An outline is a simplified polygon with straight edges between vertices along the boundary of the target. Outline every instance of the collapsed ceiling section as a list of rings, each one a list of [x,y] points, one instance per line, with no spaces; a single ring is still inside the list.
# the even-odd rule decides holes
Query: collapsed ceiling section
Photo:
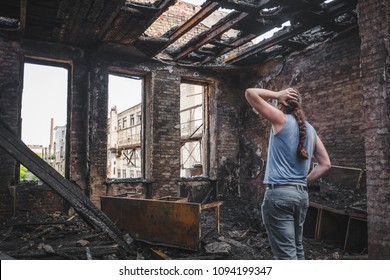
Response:
[[[237,65],[249,65],[263,62],[273,57],[286,55],[292,52],[310,47],[336,35],[345,30],[357,26],[356,0],[213,0],[199,1],[200,5],[194,5],[175,0],[113,0],[109,1],[99,0],[16,0],[0,2],[0,36],[18,40],[32,40],[57,43],[104,51],[118,51],[138,54],[168,63],[201,67],[216,66],[225,67]]]

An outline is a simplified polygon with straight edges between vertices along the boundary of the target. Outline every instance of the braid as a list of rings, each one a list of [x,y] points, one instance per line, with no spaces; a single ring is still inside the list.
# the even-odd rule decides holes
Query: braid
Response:
[[[286,114],[292,114],[295,118],[297,121],[299,129],[299,140],[297,150],[298,157],[302,159],[308,159],[308,154],[304,146],[304,144],[306,137],[306,126],[304,114],[300,108],[300,103],[295,100],[289,99],[285,102],[289,105],[284,107],[284,110]]]
[[[295,110],[294,110],[293,114],[295,117],[297,121],[299,128],[299,141],[297,151],[299,157],[303,159],[308,159],[308,154],[304,146],[304,142],[306,138],[306,126],[304,118],[302,113],[300,109],[297,107],[299,109]]]

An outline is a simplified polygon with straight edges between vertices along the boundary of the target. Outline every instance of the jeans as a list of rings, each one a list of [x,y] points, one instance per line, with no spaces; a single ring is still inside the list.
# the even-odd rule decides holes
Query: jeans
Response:
[[[264,223],[273,254],[275,259],[304,259],[303,238],[303,227],[309,205],[308,193],[306,187],[300,186],[282,186],[284,187],[268,188],[265,193],[263,202],[261,206],[263,223]]]

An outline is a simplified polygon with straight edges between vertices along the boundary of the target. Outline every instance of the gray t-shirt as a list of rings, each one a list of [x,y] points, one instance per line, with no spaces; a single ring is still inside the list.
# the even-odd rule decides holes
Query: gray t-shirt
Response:
[[[298,157],[297,150],[299,139],[299,128],[294,115],[286,114],[286,124],[276,135],[271,128],[271,132],[269,142],[267,163],[264,180],[264,184],[290,184],[307,185],[307,177],[310,167],[311,161],[315,147],[316,139],[316,130],[306,121],[306,138],[304,144],[306,151],[308,152],[309,158],[305,160]]]

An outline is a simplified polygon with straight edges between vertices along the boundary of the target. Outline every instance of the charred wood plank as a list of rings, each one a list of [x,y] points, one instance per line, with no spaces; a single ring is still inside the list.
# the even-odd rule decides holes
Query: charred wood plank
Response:
[[[119,253],[119,248],[115,245],[110,245],[106,246],[88,246],[91,256],[98,257],[112,254]],[[88,247],[61,247],[63,248],[59,248],[55,249],[55,252],[60,254],[75,255],[80,256],[78,257],[86,259],[86,248]]]
[[[177,0],[160,0],[162,1],[155,2],[152,7],[146,5],[134,4],[136,3],[127,4],[127,6],[131,7],[140,11],[145,15],[145,20],[141,22],[144,23],[138,27],[143,27],[141,28],[137,28],[137,31],[135,35],[134,39],[136,38],[146,30],[148,29],[153,22],[171,6],[175,4]]]
[[[87,16],[77,32],[76,37],[78,41],[83,42],[89,42],[87,41],[97,42],[103,37],[107,30],[111,25],[115,18],[118,14],[125,1],[123,0],[108,1],[100,0],[95,0],[90,9]]]
[[[218,57],[225,54],[229,52],[233,49],[236,49],[250,42],[257,37],[271,30],[276,27],[280,26],[289,19],[285,16],[280,16],[275,20],[268,24],[261,26],[256,30],[252,30],[252,32],[248,32],[248,27],[245,33],[245,35],[238,37],[233,40],[229,42],[230,45],[223,48],[218,51],[215,56]],[[299,14],[299,11],[295,11],[291,10],[288,14],[289,16],[294,17]],[[214,57],[208,57],[202,61],[202,64],[204,64],[214,60]],[[250,29],[254,29],[253,27]]]
[[[259,43],[250,47],[239,53],[225,59],[225,63],[233,64],[250,57],[250,56],[254,55],[259,52],[269,48],[274,45],[279,44],[288,39],[302,33],[310,28],[306,26],[301,26],[291,29],[286,29],[285,31],[281,32],[277,35],[274,35],[274,36]]]
[[[17,222],[12,224],[12,226],[18,227],[25,226],[30,226],[47,225],[65,225],[74,224],[74,222],[64,221],[44,221],[40,222]]]
[[[214,41],[210,41],[209,43],[216,46],[226,47],[230,49],[234,48],[235,46],[233,44],[224,42],[222,41],[216,40],[212,40]]]
[[[154,255],[161,259],[166,260],[171,260],[171,258],[167,255],[161,251],[153,248],[149,248]]]
[[[83,22],[78,25],[76,30],[72,30],[72,36],[74,37],[72,41],[75,40],[82,43],[83,42],[90,39],[89,34],[90,30],[96,30],[101,29],[97,26],[96,21],[101,17],[101,13],[103,12],[104,5],[104,1],[100,0],[95,0],[91,5],[91,6],[88,10],[88,12],[84,18]]]
[[[22,34],[25,32],[26,24],[26,16],[27,4],[27,0],[20,0],[20,24],[19,29]]]
[[[310,21],[303,23],[298,24],[288,29],[279,32],[272,37],[253,46],[248,48],[241,52],[226,59],[225,62],[230,64],[234,64],[240,61],[247,59],[252,56],[273,46],[279,44],[283,44],[283,42],[317,26],[324,22],[325,18],[328,22],[334,18],[335,18],[352,9],[356,6],[356,1],[354,0],[347,3],[342,2],[342,3],[337,2],[336,4],[330,6],[322,17],[321,22],[315,21]],[[299,13],[298,15],[293,19],[299,18]]]
[[[285,46],[290,48],[294,50],[299,50],[304,49],[309,46],[308,45],[302,42],[301,42],[291,39],[284,41],[282,44]]]
[[[185,57],[195,50],[199,48],[203,45],[208,43],[216,38],[228,30],[231,29],[239,23],[247,19],[252,15],[261,9],[266,7],[275,1],[272,0],[260,0],[257,4],[252,6],[246,3],[240,3],[246,6],[250,9],[246,9],[245,12],[237,12],[240,10],[231,13],[210,28],[210,30],[204,32],[199,36],[196,42],[191,41],[186,44],[182,49],[174,58],[175,62]],[[225,1],[222,1],[221,6],[229,4]],[[234,5],[238,3],[229,3]]]
[[[219,8],[220,4],[217,2],[206,2],[204,6],[202,8],[180,27],[176,30],[169,36],[169,40],[168,44],[163,47],[166,47],[175,42],[192,28],[203,20],[216,10]]]
[[[122,6],[125,1],[123,0],[117,0],[115,1],[110,1],[108,2],[111,3],[106,5],[114,5],[113,9],[112,7],[112,12],[108,14],[107,15],[105,11],[106,16],[106,20],[104,20],[99,24],[100,26],[100,31],[98,35],[96,36],[96,40],[101,40],[99,39],[103,38],[107,31],[110,27],[115,18],[119,12]]]
[[[25,166],[38,177],[55,191],[75,209],[84,220],[95,227],[100,229],[105,232],[127,252],[133,254],[132,251],[126,242],[121,232],[116,226],[101,210],[97,208],[81,190],[81,189],[66,179],[42,159],[27,147],[22,140],[14,135],[2,121],[0,121],[0,147]]]
[[[271,0],[258,0],[256,5],[252,4],[249,3],[245,1],[233,0],[224,0],[226,1],[221,1],[221,7],[227,9],[233,9],[237,11],[244,12],[251,12],[256,9],[260,6],[265,6],[271,4],[277,1]]]
[[[247,13],[231,13],[226,17],[216,24],[209,30],[200,34],[198,37],[199,39],[194,43],[191,39],[183,48],[174,58],[175,62],[185,57],[192,52],[225,32],[230,29],[239,22],[243,20],[250,15]]]

